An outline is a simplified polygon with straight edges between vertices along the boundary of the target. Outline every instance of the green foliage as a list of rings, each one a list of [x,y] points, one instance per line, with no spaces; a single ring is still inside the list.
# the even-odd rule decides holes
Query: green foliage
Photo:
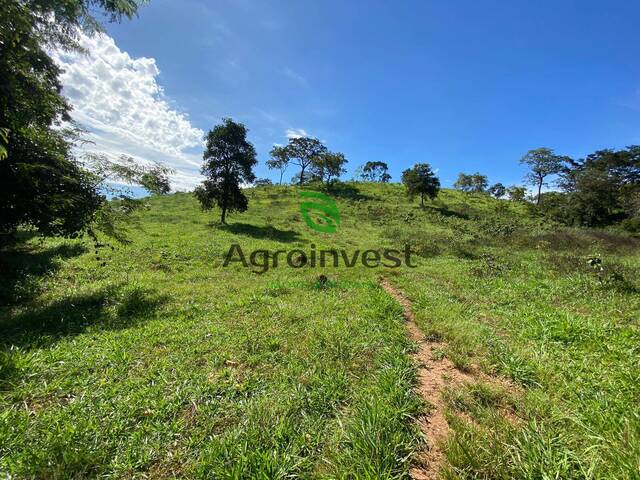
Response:
[[[280,177],[279,184],[282,184],[282,178],[284,173],[289,165],[289,159],[287,153],[286,147],[278,146],[274,146],[270,152],[270,159],[265,163],[269,169],[278,169],[280,172]]]
[[[566,193],[564,223],[592,226],[605,225],[626,218],[637,216],[640,205],[640,146],[631,146],[626,149],[618,151],[606,150],[598,151],[577,162],[572,162],[563,170],[560,185]]]
[[[629,218],[631,219],[626,219],[621,222],[621,227],[626,231],[632,233],[640,233],[640,218]]]
[[[430,164],[423,163],[417,164],[412,168],[405,170],[402,175],[402,182],[405,186],[408,194],[411,199],[420,194],[421,204],[424,207],[424,195],[428,196],[432,200],[436,198],[440,189],[440,182],[431,168]]]
[[[327,152],[314,158],[312,164],[313,172],[321,182],[326,182],[327,186],[331,184],[332,180],[337,180],[346,170],[344,167],[348,162],[343,153],[339,153]]]
[[[247,130],[245,126],[230,119],[224,119],[223,123],[214,127],[208,134],[206,138],[206,149],[203,156],[205,162],[201,170],[206,179],[194,192],[203,210],[211,210],[216,204],[221,210],[221,222],[225,225],[227,212],[245,212],[248,207],[248,201],[241,189],[241,183],[251,183],[256,179],[252,169],[257,163],[255,148],[247,139]]]
[[[300,171],[294,178],[298,178],[298,184],[301,185],[306,182],[312,177],[316,176],[315,172],[308,172],[307,168],[312,167],[314,163],[321,157],[328,153],[327,148],[323,145],[321,141],[315,138],[301,137],[289,139],[289,143],[285,148],[284,153],[289,162],[300,167]]]
[[[365,181],[372,182],[388,183],[391,179],[391,177],[388,173],[388,167],[387,163],[379,161],[369,161],[358,168],[358,177]]]
[[[543,147],[538,149],[530,150],[519,162],[529,167],[530,171],[525,178],[528,183],[537,189],[536,204],[539,205],[541,201],[541,190],[544,185],[547,177],[558,174],[562,171],[564,162],[571,161],[566,157],[556,155],[552,149]]]
[[[488,188],[488,193],[490,194],[494,197],[497,198],[501,198],[505,196],[507,192],[507,190],[505,186],[501,183],[497,183]]]
[[[189,193],[149,197],[149,208],[132,215],[142,228],[130,230],[132,243],[98,254],[107,265],[96,270],[95,253],[87,240],[32,239],[0,257],[0,272],[23,272],[3,278],[0,295],[8,305],[0,306],[0,411],[0,470],[18,478],[147,477],[204,478],[405,478],[421,444],[415,420],[428,410],[413,393],[416,372],[400,306],[376,285],[383,274],[412,300],[416,321],[427,338],[444,342],[435,354],[474,374],[477,380],[445,393],[450,435],[445,445],[445,478],[634,478],[640,456],[638,353],[640,306],[640,241],[614,232],[580,228],[561,228],[530,215],[527,205],[444,189],[425,208],[416,208],[406,197],[403,185],[342,182],[334,186],[342,223],[329,242],[305,226],[299,213],[299,188],[272,186],[250,189],[251,204],[239,224],[212,229],[210,217]],[[416,267],[385,270],[336,267],[274,268],[260,275],[240,266],[220,267],[231,243],[240,243],[245,251],[305,248],[367,249],[375,245],[402,248],[407,243],[424,254],[410,256]],[[604,277],[587,262],[600,257]],[[624,280],[608,279],[616,271]]]
[[[478,172],[472,174],[468,174],[460,173],[453,187],[464,192],[473,193],[481,193],[486,191],[488,185],[488,181],[487,176],[483,175]]]
[[[0,160],[4,160],[6,158],[8,154],[7,149],[8,145],[9,133],[10,130],[7,128],[0,128]]]
[[[517,186],[513,185],[507,189],[507,194],[510,200],[516,202],[524,202],[526,199],[526,195],[527,191],[525,187]]]
[[[119,162],[110,161],[105,155],[87,154],[84,159],[89,165],[92,173],[100,178],[100,183],[103,185],[110,181],[121,182],[131,185],[138,185],[144,188],[149,193],[155,195],[164,195],[170,193],[171,187],[168,175],[175,171],[156,162],[149,166],[136,162],[131,156],[121,155]]]
[[[260,179],[256,179],[253,183],[255,187],[265,187],[273,185],[273,183],[270,179],[266,178],[258,178]]]
[[[92,15],[97,12],[107,13],[113,20],[134,16],[139,4],[131,0],[47,0],[3,0],[0,21],[0,164],[0,235],[6,238],[14,233],[19,226],[30,226],[43,235],[60,235],[73,236],[83,232],[104,200],[92,186],[90,176],[74,159],[72,153],[73,141],[77,139],[77,133],[57,127],[69,119],[69,105],[61,93],[60,70],[48,53],[52,48],[79,49],[75,37],[79,29],[94,30],[100,27]]]

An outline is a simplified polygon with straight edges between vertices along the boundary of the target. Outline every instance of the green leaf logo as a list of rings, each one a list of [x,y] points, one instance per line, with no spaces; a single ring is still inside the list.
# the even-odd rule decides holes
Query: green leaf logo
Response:
[[[329,196],[319,192],[309,191],[301,191],[300,194],[302,198],[312,199],[309,201],[303,201],[300,205],[300,210],[305,223],[313,230],[324,233],[334,233],[337,229],[340,223],[340,215],[335,201]],[[315,214],[313,219],[311,215],[312,211]],[[320,220],[319,224],[314,218]]]

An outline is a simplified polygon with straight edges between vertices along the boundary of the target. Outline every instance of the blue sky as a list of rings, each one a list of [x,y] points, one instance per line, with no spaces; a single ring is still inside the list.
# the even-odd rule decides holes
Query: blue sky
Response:
[[[202,149],[193,139],[227,116],[246,124],[259,155],[258,176],[277,179],[277,172],[269,172],[264,165],[273,143],[285,144],[288,134],[304,131],[323,140],[331,150],[344,152],[349,161],[348,179],[357,166],[371,159],[388,162],[394,180],[399,180],[401,171],[418,162],[428,162],[437,168],[443,184],[449,187],[460,171],[487,173],[491,182],[521,183],[524,171],[517,161],[529,149],[547,145],[562,154],[581,157],[599,148],[617,148],[640,142],[640,42],[637,37],[638,2],[553,1],[364,1],[152,0],[133,21],[107,25],[107,34],[116,45],[94,50],[128,55],[131,70],[153,79],[159,91],[148,94],[161,101],[165,128],[189,139],[175,152],[166,144],[162,158],[182,172],[182,185],[194,181]],[[153,152],[126,143],[139,141],[132,137],[114,140],[117,130],[95,138],[98,149],[103,139],[114,150],[131,148],[131,155],[149,159]],[[141,100],[134,115],[117,119],[122,133],[136,128],[142,122],[159,133],[164,126],[142,119],[148,100]],[[76,91],[80,121],[103,109]],[[119,96],[136,88],[136,80],[111,85],[108,90]],[[87,71],[98,67],[84,65],[64,83],[69,92]],[[118,78],[118,74],[97,73],[93,79]]]

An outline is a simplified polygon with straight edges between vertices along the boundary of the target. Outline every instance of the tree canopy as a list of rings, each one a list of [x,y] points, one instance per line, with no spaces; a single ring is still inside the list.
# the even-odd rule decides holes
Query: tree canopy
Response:
[[[501,198],[505,196],[506,192],[506,187],[501,183],[497,183],[488,188],[488,193],[491,195],[496,198]]]
[[[622,150],[599,150],[578,161],[569,160],[561,170],[559,185],[566,194],[561,208],[565,223],[593,226],[603,225],[624,218],[640,218],[640,146],[630,146]],[[558,217],[558,211],[553,213]]]
[[[194,192],[204,210],[208,210],[217,205],[221,210],[221,223],[226,223],[226,213],[237,211],[242,212],[248,208],[248,201],[241,189],[241,183],[251,183],[256,179],[252,169],[257,163],[255,147],[247,140],[247,130],[245,126],[226,117],[223,123],[215,126],[206,136],[206,148],[203,155],[204,161],[201,171],[206,178],[200,186]]]
[[[62,128],[63,123],[69,121],[70,106],[61,93],[60,70],[48,53],[53,49],[79,49],[77,38],[79,30],[94,31],[101,27],[93,15],[102,12],[112,21],[135,15],[141,2],[128,0],[3,0],[0,21],[0,123],[0,234],[7,239],[20,225],[27,225],[46,235],[76,235],[85,230],[104,200],[95,187],[90,175],[73,156],[73,145],[78,139],[78,131]]]
[[[328,152],[326,146],[319,140],[315,138],[303,137],[290,139],[288,144],[285,148],[286,154],[289,162],[301,168],[298,176],[300,186],[304,183],[307,168],[311,166],[317,159]]]
[[[289,165],[289,158],[286,147],[275,145],[270,152],[270,159],[265,163],[269,169],[278,169],[280,172],[280,176],[279,183],[282,184],[282,177]]]
[[[454,184],[454,188],[469,193],[481,193],[485,191],[488,185],[488,180],[486,176],[478,172],[472,174],[460,173],[457,180]]]
[[[365,181],[386,183],[390,181],[391,177],[388,173],[388,166],[385,162],[379,161],[368,161],[363,165],[359,168],[360,172],[359,176]]]
[[[539,205],[541,201],[541,190],[544,185],[547,177],[560,173],[563,167],[563,162],[568,161],[567,157],[556,155],[552,149],[543,147],[537,149],[531,150],[524,155],[519,162],[529,167],[530,171],[525,177],[525,181],[537,189],[536,204]]]
[[[343,153],[326,152],[314,158],[312,165],[313,169],[313,173],[317,176],[320,181],[325,181],[328,186],[331,182],[347,171],[344,167],[348,162]]]
[[[406,187],[408,195],[413,198],[419,194],[421,201],[421,205],[424,206],[424,199],[425,195],[433,200],[437,197],[440,189],[440,182],[433,171],[430,165],[426,163],[420,163],[409,169],[405,170],[402,175],[402,182]]]
[[[514,185],[509,187],[508,187],[506,192],[510,200],[516,202],[523,202],[526,200],[527,188],[520,186]]]

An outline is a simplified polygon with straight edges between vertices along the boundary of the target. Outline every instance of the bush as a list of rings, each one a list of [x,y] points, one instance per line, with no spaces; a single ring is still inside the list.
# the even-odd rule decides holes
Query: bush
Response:
[[[630,233],[639,234],[640,234],[640,217],[638,218],[632,218],[623,220],[620,225],[626,231]]]

